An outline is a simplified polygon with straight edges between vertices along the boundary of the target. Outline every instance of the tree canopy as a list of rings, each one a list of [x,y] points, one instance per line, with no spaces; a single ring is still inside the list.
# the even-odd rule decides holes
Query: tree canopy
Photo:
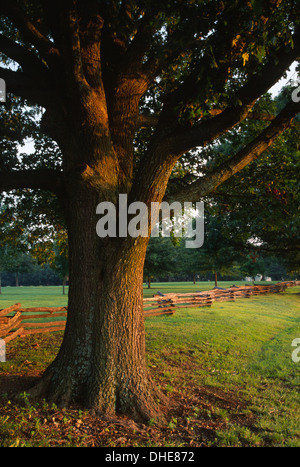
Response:
[[[62,111],[68,100],[75,98],[83,119],[76,124],[83,127],[84,118],[94,118],[86,114],[89,102],[93,103],[94,91],[102,94],[107,110],[98,108],[101,115],[107,112],[107,127],[119,156],[120,173],[129,174],[136,168],[136,181],[141,185],[151,166],[155,167],[154,182],[159,166],[164,167],[172,159],[173,164],[182,155],[198,146],[204,146],[246,118],[254,118],[252,110],[256,100],[274,84],[299,56],[299,35],[297,20],[297,1],[244,2],[202,1],[147,2],[123,1],[110,2],[91,0],[87,2],[57,2],[3,1],[1,6],[2,26],[0,49],[5,63],[18,64],[16,69],[1,67],[0,73],[7,83],[7,90],[43,108],[42,127],[61,145],[62,136],[70,125],[69,116]],[[191,185],[184,196],[193,195],[194,200],[232,175],[232,166],[239,170],[269,146],[277,134],[285,128],[300,107],[291,100],[275,120],[240,152],[234,156],[230,155],[224,163],[198,183]],[[58,192],[61,181],[61,171],[53,169],[48,153],[40,158],[38,172],[21,170],[7,173],[1,177],[3,189],[18,188],[22,186],[47,189]],[[134,157],[133,139],[138,127],[149,127],[151,137],[143,156]],[[122,134],[117,131],[122,110],[130,103],[131,115]],[[53,121],[54,115],[60,115],[61,122]]]

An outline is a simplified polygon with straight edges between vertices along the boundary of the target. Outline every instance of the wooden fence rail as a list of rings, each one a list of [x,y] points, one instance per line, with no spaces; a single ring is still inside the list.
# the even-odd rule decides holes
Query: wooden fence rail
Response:
[[[20,303],[19,303],[6,309],[0,311],[0,338],[3,338],[6,343],[18,336],[22,337],[31,334],[53,331],[65,330],[67,311],[67,307],[54,307],[26,308],[22,308]],[[57,318],[63,318],[63,320]]]
[[[152,297],[144,299],[144,316],[149,317],[161,315],[173,315],[177,309],[195,307],[210,307],[214,302],[225,301],[234,301],[238,298],[248,298],[263,294],[270,294],[283,292],[288,287],[300,286],[300,281],[288,281],[275,284],[265,285],[245,286],[239,287],[235,286],[225,289],[216,287],[212,290],[192,293],[182,293],[156,294]],[[0,337],[7,343],[18,336],[22,337],[31,334],[63,330],[65,329],[67,313],[67,307],[51,307],[29,308],[22,308],[21,304],[18,303],[0,311]]]
[[[144,310],[145,316],[154,316],[166,314],[174,314],[177,309],[181,308],[196,307],[211,306],[214,302],[223,301],[234,301],[238,298],[249,298],[256,295],[272,293],[278,293],[282,292],[288,287],[300,285],[300,281],[290,281],[288,282],[280,282],[276,284],[251,286],[245,286],[239,287],[235,286],[225,289],[219,288],[215,288],[211,290],[193,293],[172,293],[164,295],[162,294],[154,295],[153,297],[144,299]]]

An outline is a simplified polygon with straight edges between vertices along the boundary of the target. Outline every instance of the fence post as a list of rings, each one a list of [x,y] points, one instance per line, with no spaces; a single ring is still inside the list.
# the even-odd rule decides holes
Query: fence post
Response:
[[[0,362],[6,362],[6,344],[4,340],[0,338]]]
[[[0,102],[1,102],[5,103],[6,101],[6,84],[4,79],[0,78]]]

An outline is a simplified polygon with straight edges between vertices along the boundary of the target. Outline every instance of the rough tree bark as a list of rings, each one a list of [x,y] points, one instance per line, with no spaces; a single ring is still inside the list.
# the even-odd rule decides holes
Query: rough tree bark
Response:
[[[102,411],[112,414],[124,413],[139,421],[156,417],[159,413],[155,399],[158,395],[148,374],[145,361],[145,340],[142,287],[143,281],[143,266],[147,241],[127,239],[108,239],[102,242],[95,234],[95,206],[91,204],[91,210],[85,202],[81,209],[73,205],[77,228],[77,232],[70,228],[70,275],[68,319],[62,347],[58,355],[43,377],[39,390],[41,394],[46,394],[49,399],[64,406],[75,400],[80,400],[86,407],[97,407]],[[78,247],[83,254],[78,256]]]
[[[87,407],[92,407],[109,414],[123,413],[137,420],[161,419],[161,413],[157,400],[165,400],[163,395],[155,387],[148,372],[145,360],[145,337],[143,303],[143,270],[146,251],[149,238],[133,238],[129,236],[124,238],[98,238],[96,231],[96,225],[99,218],[96,214],[96,207],[100,201],[116,201],[120,190],[118,177],[111,173],[111,165],[107,163],[108,145],[103,146],[103,138],[93,135],[93,144],[96,148],[92,156],[80,154],[70,158],[67,151],[66,159],[72,166],[71,175],[65,180],[64,189],[59,195],[64,209],[68,232],[69,250],[69,291],[67,324],[61,348],[56,358],[44,374],[39,384],[30,391],[33,396],[44,396],[61,406],[66,406],[73,402],[78,401]],[[73,165],[74,158],[76,163],[75,169]],[[103,179],[108,181],[105,186]]]

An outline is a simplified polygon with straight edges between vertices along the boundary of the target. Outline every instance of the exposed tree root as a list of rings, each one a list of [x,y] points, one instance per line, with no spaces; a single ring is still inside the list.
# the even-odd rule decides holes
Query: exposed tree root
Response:
[[[138,423],[146,423],[153,419],[157,425],[164,424],[165,420],[164,413],[168,406],[168,400],[166,396],[157,389],[152,381],[148,379],[136,384],[131,383],[130,387],[122,388],[121,386],[113,388],[114,396],[114,404],[108,404],[106,391],[99,384],[97,397],[90,398],[85,396],[90,395],[88,384],[80,386],[76,380],[65,373],[61,380],[58,382],[53,368],[49,367],[38,383],[26,392],[34,399],[39,399],[43,398],[50,402],[55,403],[59,408],[69,407],[73,404],[79,404],[97,414],[107,417],[113,417],[124,416]],[[110,389],[109,396],[111,398],[112,391]],[[81,397],[84,393],[85,397]]]

